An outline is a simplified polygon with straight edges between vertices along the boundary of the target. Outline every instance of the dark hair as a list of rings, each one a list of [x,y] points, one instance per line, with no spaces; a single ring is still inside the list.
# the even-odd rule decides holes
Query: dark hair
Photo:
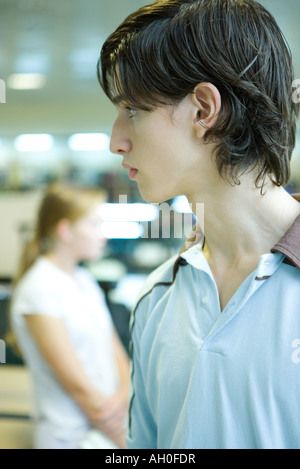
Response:
[[[221,94],[222,106],[216,125],[206,131],[205,142],[216,142],[215,152],[216,162],[220,174],[233,184],[239,184],[238,176],[248,170],[257,169],[256,186],[262,188],[268,175],[275,185],[286,185],[290,177],[290,158],[295,145],[296,119],[299,113],[299,106],[292,99],[292,85],[294,74],[291,53],[282,32],[270,12],[254,0],[159,0],[141,8],[129,16],[104,43],[98,63],[98,79],[106,95],[113,101],[116,95],[123,101],[139,109],[150,111],[159,105],[176,104],[194,89],[198,83],[209,82],[215,85]]]

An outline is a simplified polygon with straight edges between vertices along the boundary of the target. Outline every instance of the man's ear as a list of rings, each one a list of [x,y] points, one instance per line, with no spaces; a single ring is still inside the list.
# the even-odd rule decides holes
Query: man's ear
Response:
[[[195,107],[196,105],[194,119],[193,123],[197,126],[197,134],[202,137],[205,133],[205,129],[212,128],[216,122],[221,109],[221,96],[218,89],[214,85],[210,83],[199,83],[195,88],[193,92],[193,100]]]

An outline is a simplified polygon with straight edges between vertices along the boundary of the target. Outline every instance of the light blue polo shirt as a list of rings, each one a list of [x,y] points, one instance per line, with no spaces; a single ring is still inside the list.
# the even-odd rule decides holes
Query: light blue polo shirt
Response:
[[[149,276],[131,318],[132,342],[132,372],[130,417],[126,448],[193,449],[300,449],[300,216],[294,225],[270,253],[261,256],[258,267],[244,282],[221,313],[217,287],[210,268],[199,243],[177,257],[172,258]]]

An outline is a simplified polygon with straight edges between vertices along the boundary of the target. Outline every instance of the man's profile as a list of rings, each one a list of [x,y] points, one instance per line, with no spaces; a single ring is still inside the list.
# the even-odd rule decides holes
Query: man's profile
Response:
[[[300,198],[289,194],[285,188],[290,179],[290,161],[294,148],[299,104],[292,99],[292,84],[295,78],[290,50],[280,29],[271,13],[254,0],[159,0],[132,13],[104,43],[99,61],[98,76],[101,86],[118,111],[111,135],[111,151],[123,157],[123,166],[138,185],[142,198],[151,203],[159,203],[184,194],[194,209],[199,202],[205,205],[205,230],[197,229],[180,254],[166,262],[149,276],[132,314],[132,386],[127,448],[222,449],[292,449],[300,446],[300,421],[298,417],[300,374],[291,346],[300,336]]]

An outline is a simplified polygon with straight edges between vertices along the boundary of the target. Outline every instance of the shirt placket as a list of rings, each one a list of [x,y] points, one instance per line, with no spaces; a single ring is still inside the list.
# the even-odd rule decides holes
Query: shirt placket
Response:
[[[213,298],[209,298],[205,296],[201,298],[201,301],[207,308],[209,304],[214,311],[211,312],[211,316],[215,316],[216,320],[211,328],[202,344],[202,350],[210,340],[238,314],[242,311],[243,307],[256,292],[263,286],[279,267],[282,263],[284,259],[284,255],[277,253],[262,255],[257,268],[242,284],[227,304],[223,311],[221,311],[220,304],[219,294],[217,286],[211,270],[202,251],[195,251],[189,255],[186,252],[185,259],[195,267],[204,272],[209,276],[209,280],[213,285]]]

